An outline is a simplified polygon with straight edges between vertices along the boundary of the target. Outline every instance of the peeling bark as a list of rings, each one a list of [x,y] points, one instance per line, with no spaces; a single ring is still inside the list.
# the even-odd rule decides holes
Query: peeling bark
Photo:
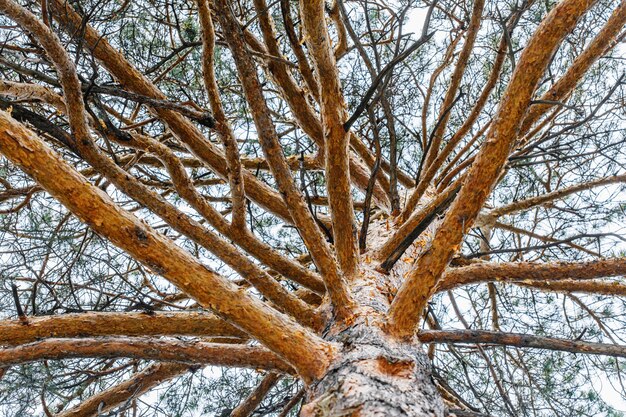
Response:
[[[430,417],[446,415],[443,400],[431,376],[431,366],[428,358],[417,338],[403,340],[395,339],[383,331],[384,319],[394,296],[413,260],[422,250],[431,237],[431,233],[423,233],[415,239],[392,269],[385,273],[378,271],[376,262],[372,262],[371,252],[364,254],[359,274],[351,283],[350,289],[358,305],[357,320],[346,326],[336,325],[329,330],[326,340],[339,347],[337,355],[323,377],[309,384],[304,406],[301,413],[301,417],[344,416],[410,416]],[[389,224],[384,218],[373,222],[368,233],[372,239],[372,251],[376,251],[380,239],[393,233],[398,226]]]
[[[339,333],[333,340],[343,345],[342,355],[333,363],[325,376],[310,387],[306,403],[301,412],[301,417],[346,416],[392,416],[439,417],[444,415],[443,403],[431,377],[429,362],[418,341],[395,342],[382,332],[380,328],[369,324],[365,320]]]

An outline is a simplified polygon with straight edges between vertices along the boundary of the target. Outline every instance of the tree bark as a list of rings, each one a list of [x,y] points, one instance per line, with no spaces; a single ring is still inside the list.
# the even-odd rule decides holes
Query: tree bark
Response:
[[[431,233],[424,233],[415,239],[396,264],[386,274],[380,271],[373,255],[376,251],[381,239],[395,231],[389,229],[386,221],[373,221],[367,233],[372,249],[362,255],[359,274],[350,283],[350,291],[359,307],[356,311],[356,319],[350,324],[336,324],[328,330],[325,340],[340,348],[324,375],[309,384],[301,413],[301,417],[346,416],[404,416],[437,417],[445,415],[444,403],[431,376],[431,364],[417,337],[403,339],[395,338],[384,330],[385,318],[391,302],[414,258],[418,256],[430,239]]]
[[[132,398],[136,398],[158,385],[185,373],[190,367],[184,364],[165,362],[167,363],[156,363],[150,366],[123,382],[99,393],[91,397],[73,408],[58,414],[54,417],[91,417],[101,415],[125,403]]]
[[[348,416],[393,416],[438,417],[444,415],[444,404],[432,379],[429,361],[420,344],[416,339],[409,342],[402,342],[394,340],[379,328],[369,324],[364,320],[343,331],[334,340],[344,345],[343,354],[333,363],[325,376],[309,387],[308,394],[301,412],[301,417]]]
[[[166,278],[186,293],[191,295],[202,305],[207,307],[253,336],[271,349],[281,352],[281,347],[286,348],[284,357],[308,363],[307,370],[300,375],[305,379],[310,371],[312,376],[319,376],[328,363],[332,348],[321,339],[289,318],[270,308],[259,300],[241,292],[235,285],[210,270],[176,245],[127,211],[121,209],[102,191],[90,183],[37,138],[34,134],[12,119],[8,113],[0,111],[0,152],[31,176],[73,213],[95,231],[106,237],[114,244],[125,250],[152,270]],[[277,332],[268,332],[267,328],[281,329]]]

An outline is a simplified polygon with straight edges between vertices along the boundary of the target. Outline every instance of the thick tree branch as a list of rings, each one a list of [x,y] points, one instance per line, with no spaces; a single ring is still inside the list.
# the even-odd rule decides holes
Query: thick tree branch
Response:
[[[299,126],[319,147],[324,154],[327,142],[322,124],[318,116],[307,100],[306,96],[292,75],[289,67],[285,65],[274,24],[270,14],[265,0],[253,0],[257,12],[265,47],[272,56],[280,57],[280,60],[267,60],[267,67],[270,76],[281,91],[281,96],[285,99]],[[349,177],[362,191],[366,189],[369,177],[367,171],[355,156],[349,156]],[[383,208],[389,207],[389,202],[383,189],[378,185],[374,190],[375,201]],[[244,32],[248,40],[253,39],[249,32]],[[262,49],[263,45],[257,45],[257,49]]]
[[[14,82],[6,80],[0,80],[0,94],[16,98],[22,100],[37,100],[52,106],[58,111],[64,113],[66,112],[66,107],[62,97],[49,88],[35,84]]]
[[[273,353],[262,347],[228,344],[222,344],[197,341],[187,341],[141,337],[107,337],[103,338],[86,338],[74,339],[52,338],[23,345],[0,349],[0,365],[9,366],[44,360],[57,360],[94,357],[103,358],[121,358],[119,357],[219,366],[241,367],[255,369],[263,369],[285,373],[292,373],[294,369]]]
[[[223,107],[216,79],[214,64],[215,34],[207,0],[197,0],[199,17],[202,31],[203,53],[202,65],[205,88],[215,117],[216,127],[224,146],[226,159],[228,166],[228,176],[232,201],[232,227],[242,230],[245,226],[245,195],[241,161],[237,141],[231,126],[226,117]]]
[[[281,376],[277,373],[271,372],[265,376],[257,387],[231,412],[230,417],[249,417],[264,399],[267,394],[275,385],[279,380]]]
[[[345,283],[329,246],[325,240],[296,185],[285,160],[279,139],[262,91],[254,63],[246,52],[241,29],[230,8],[231,7],[225,0],[217,0],[216,5],[223,32],[228,34],[226,39],[234,58],[242,85],[255,122],[261,145],[274,177],[305,244],[309,250],[326,283],[326,289],[331,298],[336,313],[340,317],[347,317],[352,314],[353,302],[347,291]]]
[[[558,199],[561,199],[572,194],[598,187],[613,184],[618,184],[626,182],[626,174],[621,174],[603,178],[578,184],[538,196],[514,202],[504,206],[496,208],[488,212],[488,216],[495,218],[511,214],[548,203]]]
[[[334,242],[339,264],[343,273],[353,279],[358,269],[359,252],[357,242],[357,232],[349,176],[349,133],[345,130],[343,125],[347,117],[346,106],[341,88],[337,66],[330,42],[330,36],[326,24],[323,0],[308,0],[300,2],[301,15],[309,49],[313,59],[320,86],[322,123],[324,128],[326,179],[333,229]],[[338,5],[335,14],[339,15]]]
[[[533,105],[525,117],[520,130],[520,135],[525,135],[536,122],[551,109],[555,106],[546,102],[560,102],[566,99],[571,93],[592,65],[609,50],[626,23],[626,1],[622,1],[613,13],[602,29],[585,49],[573,62],[567,69],[566,73],[547,91],[538,99],[543,103]]]
[[[621,282],[613,281],[593,280],[585,281],[566,279],[551,281],[529,280],[511,282],[515,285],[547,291],[566,293],[583,293],[597,295],[609,296],[626,297],[626,285]]]
[[[270,309],[260,301],[242,293],[231,283],[211,271],[170,241],[129,213],[121,209],[104,193],[81,176],[30,132],[13,120],[4,112],[0,112],[0,152],[30,175],[52,195],[92,228],[129,253],[154,271],[164,276],[203,305],[216,311],[219,315],[232,322],[287,359],[307,378],[317,374],[328,363],[327,354],[320,350],[326,343],[289,319]],[[277,332],[268,332],[268,328],[276,328]]]
[[[458,192],[463,180],[459,179],[453,184],[438,194],[424,206],[412,214],[410,218],[399,227],[378,249],[375,256],[377,261],[381,262],[381,268],[388,272],[406,250],[425,229],[440,215],[448,208]]]
[[[56,67],[65,96],[67,110],[76,146],[80,152],[94,167],[98,168],[123,190],[136,199],[144,202],[171,225],[194,237],[242,275],[264,295],[277,304],[279,308],[291,314],[299,320],[316,328],[313,310],[302,301],[292,295],[270,276],[220,237],[189,220],[180,225],[185,216],[141,185],[99,152],[96,146],[90,139],[85,117],[85,109],[82,99],[81,87],[74,66],[56,36],[45,26],[26,10],[18,7],[12,7],[8,0],[6,12],[33,34],[45,48]],[[186,173],[173,154],[166,146],[148,137],[137,136],[128,138],[143,142],[145,147],[156,154],[165,162],[180,193],[206,218],[215,224],[220,222],[221,216],[197,191],[191,184]]]
[[[397,336],[410,337],[414,332],[422,312],[436,284],[485,202],[499,176],[513,146],[520,126],[538,82],[556,49],[563,39],[574,27],[578,19],[594,4],[590,0],[564,0],[554,7],[535,32],[525,48],[505,93],[485,142],[480,151],[458,196],[437,231],[431,246],[416,263],[408,278],[397,293],[389,312],[389,331]]]
[[[80,140],[73,144],[70,135],[65,135],[65,139],[72,148],[77,148],[86,159],[103,173],[123,191],[151,209],[175,229],[186,235],[211,251],[244,276],[257,280],[265,289],[258,288],[265,295],[278,304],[293,312],[301,318],[311,315],[304,312],[307,308],[292,297],[288,296],[282,288],[251,262],[236,251],[233,246],[206,229],[144,186],[101,154],[89,140]],[[230,228],[222,217],[191,185],[186,173],[172,151],[164,145],[147,137],[142,137],[149,143],[142,145],[160,157],[168,168],[178,190],[184,198],[216,228],[261,261],[288,277],[318,292],[323,292],[322,282],[310,271],[281,256],[246,230]],[[54,35],[31,16],[29,25],[46,44],[48,53],[53,55],[63,77],[61,83],[72,98],[68,111],[75,116],[70,121],[76,132],[83,138],[89,138],[83,134],[87,129],[81,116],[84,112],[82,101],[78,99],[80,87],[71,63]],[[135,141],[141,142],[141,136],[134,136]],[[128,146],[133,143],[123,143]],[[110,138],[116,140],[114,136]]]
[[[486,282],[498,281],[507,282],[533,280],[550,281],[567,279],[582,280],[626,275],[626,258],[614,258],[583,262],[556,262],[544,263],[522,262],[510,262],[502,263],[482,262],[462,267],[448,269],[437,286],[437,291],[448,290],[464,285]]]
[[[453,106],[460,88],[462,78],[464,74],[471,54],[474,48],[474,44],[481,24],[484,5],[484,0],[477,0],[473,2],[472,14],[469,25],[465,34],[465,41],[450,79],[450,83],[443,101],[441,105],[437,124],[434,129],[431,135],[432,139],[428,153],[426,157],[424,167],[428,169],[432,164],[439,153],[439,149],[451,114],[450,110]]]
[[[181,229],[213,253],[236,271],[262,294],[275,304],[281,311],[289,313],[302,323],[313,328],[319,328],[321,322],[312,308],[289,292],[263,269],[249,259],[234,246],[211,231],[202,229],[199,225],[189,220],[180,228],[179,221],[185,217],[181,214],[168,216],[160,215],[175,228]],[[142,135],[132,135],[128,145],[138,143],[141,148],[149,151],[157,155],[168,169],[171,178],[179,194],[195,209],[204,217],[214,224],[218,225],[218,230],[222,232],[227,236],[231,236],[237,233],[245,238],[237,240],[243,247],[250,247],[253,242],[258,242],[243,228],[232,228],[225,224],[221,216],[193,185],[187,173],[174,154],[168,147],[157,141]],[[162,210],[160,204],[155,206],[154,201],[159,200],[156,196],[145,204],[159,214]],[[130,192],[139,201],[144,200],[140,194]],[[308,284],[307,280],[301,280],[299,275],[295,280]],[[261,253],[267,257],[268,250]]]
[[[0,320],[0,346],[13,346],[33,342],[39,339],[53,337],[62,338],[106,336],[110,335],[129,336],[184,336],[215,337],[246,337],[245,333],[221,319],[211,314],[191,312],[163,312],[141,313],[92,312],[49,316],[29,317],[27,324],[20,320]]]
[[[60,0],[49,0],[49,5],[54,17],[69,34],[81,33],[84,45],[123,86],[135,93],[163,100],[165,96],[149,80],[138,72],[124,57],[120,52],[116,50],[96,31],[89,25],[85,23],[83,31],[83,18],[76,13],[66,1]],[[228,179],[226,160],[218,149],[207,140],[196,127],[178,113],[167,109],[155,108],[154,113],[164,121],[179,140],[183,143],[202,161],[224,179]],[[289,222],[291,219],[287,208],[277,193],[254,177],[250,172],[244,171],[245,190],[248,196],[262,207]]]

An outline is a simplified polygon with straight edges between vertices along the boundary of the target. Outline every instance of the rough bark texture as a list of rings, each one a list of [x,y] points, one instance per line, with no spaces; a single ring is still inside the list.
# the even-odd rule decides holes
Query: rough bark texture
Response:
[[[129,399],[136,398],[140,396],[154,387],[166,381],[174,378],[184,373],[189,369],[188,365],[176,363],[156,363],[141,371],[122,383],[105,390],[83,402],[78,406],[56,415],[56,417],[90,417],[105,413],[129,401]]]
[[[245,337],[245,333],[230,325],[221,319],[211,314],[163,312],[155,313],[105,313],[94,312],[90,313],[69,314],[29,318],[25,320],[0,320],[0,346],[10,346],[28,343],[44,338],[55,337],[105,336],[109,335],[146,336],[167,335],[171,336],[178,335],[212,337]]]
[[[494,122],[459,194],[437,231],[432,245],[415,265],[412,272],[396,296],[389,314],[389,330],[399,337],[412,337],[419,319],[419,314],[432,294],[435,286],[454,254],[459,248],[464,236],[470,228],[488,197],[501,172],[514,143],[522,121],[538,82],[556,49],[567,33],[573,29],[577,21],[595,2],[586,0],[565,0],[557,5],[544,20],[534,34],[524,51],[508,85],[495,117]]]
[[[128,358],[145,359],[192,364],[202,364],[219,366],[244,367],[255,369],[264,369],[281,372],[292,373],[292,368],[275,354],[262,347],[230,344],[220,344],[200,341],[189,343],[184,341],[141,337],[112,337],[106,338],[59,339],[53,338],[14,347],[0,349],[0,362],[4,365],[15,365],[47,359],[82,358],[94,357],[109,358]]]
[[[163,94],[125,59],[123,55],[112,47],[104,38],[87,24],[84,31],[80,29],[83,25],[83,20],[71,7],[68,3],[61,0],[53,0],[49,5],[55,17],[69,33],[83,33],[85,45],[89,47],[94,56],[123,84],[132,91],[149,97],[164,98]],[[220,151],[208,141],[204,137],[197,128],[179,114],[173,111],[164,109],[153,110],[166,122],[171,130],[198,158],[209,166],[224,179],[228,178],[226,160]],[[270,211],[276,210],[281,218],[290,219],[288,210],[277,193],[258,181],[250,172],[244,171],[245,188],[248,196]]]
[[[339,263],[344,274],[349,277],[353,277],[358,269],[358,261],[357,236],[349,176],[350,171],[349,162],[349,134],[343,129],[346,118],[345,102],[341,90],[341,85],[334,56],[331,49],[330,38],[324,16],[324,1],[316,0],[301,1],[301,13],[309,48],[315,64],[317,75],[320,81],[321,105],[321,114],[324,130],[324,137],[326,144],[326,175],[336,251]]]
[[[233,284],[220,277],[128,212],[117,207],[107,195],[87,181],[33,134],[11,118],[7,113],[0,111],[0,152],[34,178],[83,221],[117,245],[133,254],[147,266],[170,280],[188,294],[192,295],[202,304],[246,328],[257,335],[260,341],[268,337],[278,346],[286,347],[285,357],[295,354],[310,364],[305,374],[320,375],[320,369],[325,367],[328,357],[319,347],[320,339],[285,316],[279,315],[265,304],[243,293]],[[277,320],[280,332],[267,332],[268,324],[264,319]],[[310,358],[314,352],[320,353]]]
[[[351,283],[350,290],[360,308],[357,312],[357,319],[349,325],[336,325],[328,331],[326,339],[340,346],[339,353],[324,376],[309,386],[305,405],[302,410],[302,417],[343,416],[414,416],[427,417],[444,415],[444,406],[440,395],[431,377],[431,367],[419,341],[415,338],[408,340],[399,340],[391,337],[383,331],[385,317],[392,299],[414,259],[419,255],[430,239],[434,228],[438,222],[434,222],[424,233],[414,239],[395,265],[386,273],[380,272],[372,255],[384,240],[395,232],[397,227],[384,220],[372,221],[368,236],[372,251],[364,254],[359,273]]]
[[[342,356],[331,365],[330,369],[324,377],[309,388],[307,403],[302,409],[301,417],[345,416],[388,416],[439,417],[444,415],[444,406],[431,377],[428,359],[417,340],[406,343],[393,341],[377,327],[368,324],[366,319],[340,333],[332,339],[343,345]]]
[[[465,406],[463,398],[443,389],[431,376],[436,343],[475,344],[491,369],[480,343],[626,357],[626,347],[608,343],[575,340],[500,332],[498,282],[550,291],[626,295],[626,284],[605,279],[626,274],[626,258],[573,262],[497,262],[488,239],[499,228],[554,244],[558,239],[518,228],[512,216],[594,188],[626,182],[626,173],[570,184],[547,180],[545,195],[526,192],[517,201],[496,208],[486,205],[489,195],[518,156],[538,144],[532,140],[565,102],[586,73],[625,34],[626,0],[622,0],[603,29],[539,101],[533,100],[564,39],[596,0],[562,0],[553,6],[524,46],[512,73],[504,75],[510,33],[533,0],[527,1],[507,19],[491,73],[465,121],[447,140],[448,122],[456,121],[462,81],[470,75],[483,16],[491,22],[493,6],[474,0],[468,27],[451,33],[443,62],[435,70],[423,99],[421,138],[424,165],[419,167],[417,182],[399,170],[394,115],[386,89],[394,84],[376,55],[377,74],[341,0],[250,1],[254,19],[241,23],[247,14],[228,0],[197,0],[206,93],[214,115],[171,101],[158,84],[171,68],[154,79],[122,55],[64,0],[43,0],[41,8],[51,7],[43,21],[31,3],[23,7],[14,0],[0,0],[0,12],[16,24],[8,30],[23,30],[50,74],[34,77],[54,88],[24,83],[28,76],[0,82],[0,94],[19,102],[0,99],[0,154],[36,182],[18,189],[0,177],[1,199],[14,199],[46,192],[91,230],[179,289],[171,296],[196,305],[159,302],[156,308],[187,308],[179,312],[88,312],[38,318],[36,286],[32,292],[32,309],[22,309],[16,285],[13,293],[18,320],[0,320],[0,379],[5,368],[38,361],[74,358],[123,358],[157,362],[59,416],[101,415],[195,366],[210,365],[269,370],[262,382],[231,414],[240,417],[251,415],[282,376],[299,378],[305,387],[279,415],[286,415],[305,394],[301,417],[350,416],[417,416],[469,415],[446,409],[451,404]],[[348,117],[348,104],[358,97],[344,89],[343,70],[336,64],[350,49],[348,35],[365,62],[380,97],[365,96],[371,126],[354,124],[363,109]],[[251,117],[250,124],[264,158],[240,157],[240,129],[217,74],[231,61],[234,85]],[[493,332],[474,328],[454,300],[453,289],[487,282]],[[305,255],[296,258],[290,247],[271,248],[252,216],[258,208],[297,229]],[[79,52],[90,56],[118,86],[86,86],[84,71],[55,32],[64,31]],[[447,290],[455,314],[466,330],[442,330],[436,308],[426,309],[434,294]],[[135,102],[135,116],[109,109],[120,129],[91,111],[103,94]],[[428,125],[429,103],[437,95],[438,76],[452,73],[434,125]],[[208,269],[199,249],[206,249],[239,276],[233,280]],[[324,196],[308,197],[306,170],[325,171]],[[310,138],[311,145],[295,156],[285,145],[291,126]],[[165,133],[154,138],[135,118],[144,105]],[[366,192],[360,247],[352,192],[356,187]],[[479,254],[464,256],[461,249],[473,225],[483,236]],[[216,198],[201,188],[209,184],[229,184],[230,194]],[[141,210],[127,209],[106,191],[109,184]],[[389,161],[384,160],[380,133],[387,118]],[[143,165],[169,175],[135,175],[134,169]],[[279,36],[276,13],[279,4],[288,40]],[[59,113],[47,118],[34,112],[33,103]],[[496,104],[488,101],[498,84],[507,81]],[[215,48],[229,48],[228,61],[220,62]],[[318,217],[312,204],[328,205],[326,215]],[[161,231],[161,221],[188,242]],[[398,195],[400,183],[409,199],[402,208]],[[596,257],[595,251],[569,242],[570,247]],[[465,35],[465,42],[450,72],[458,43]],[[166,198],[170,191],[180,197],[180,206]],[[431,40],[427,23],[419,43]],[[223,151],[211,140],[214,131],[221,140]],[[62,152],[45,144],[52,136]],[[186,242],[198,246],[198,254],[185,249]],[[250,171],[267,170],[262,181]],[[428,329],[418,329],[426,311]],[[124,150],[118,158],[109,142]],[[375,140],[376,158],[366,143]],[[474,136],[457,149],[470,131]],[[68,148],[76,159],[63,158]],[[73,165],[89,165],[80,173]],[[427,356],[421,343],[430,343]],[[248,211],[248,201],[259,206]],[[145,208],[151,217],[140,218]],[[284,48],[288,41],[294,55]]]
[[[344,277],[335,261],[332,251],[306,204],[303,195],[298,189],[286,163],[274,123],[269,109],[262,92],[261,86],[254,63],[246,50],[243,40],[243,34],[229,8],[228,4],[223,0],[217,0],[216,4],[223,30],[230,34],[226,40],[230,47],[234,57],[240,80],[258,132],[261,146],[284,200],[305,244],[308,248],[315,263],[326,281],[326,288],[333,302],[335,314],[340,317],[350,317],[353,308],[351,299],[345,288]]]

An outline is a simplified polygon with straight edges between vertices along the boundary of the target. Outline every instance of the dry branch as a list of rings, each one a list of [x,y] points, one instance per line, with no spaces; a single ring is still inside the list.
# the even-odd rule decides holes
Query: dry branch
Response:
[[[512,346],[524,348],[534,348],[552,350],[598,355],[605,355],[619,357],[626,357],[626,346],[590,342],[558,338],[542,337],[532,335],[475,330],[421,330],[418,335],[421,342],[426,343],[432,343],[472,344],[473,343]]]

